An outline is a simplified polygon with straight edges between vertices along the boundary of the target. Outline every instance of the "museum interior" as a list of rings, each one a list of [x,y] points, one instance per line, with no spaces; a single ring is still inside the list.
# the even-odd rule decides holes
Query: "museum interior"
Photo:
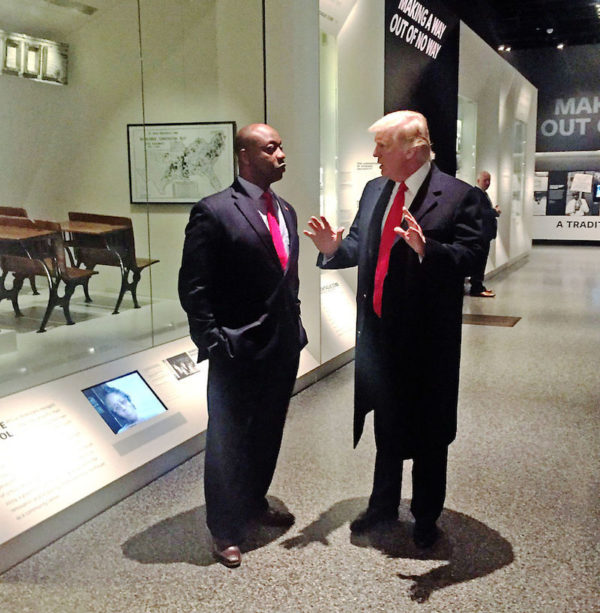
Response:
[[[600,3],[596,0],[115,0],[0,0],[0,347],[0,610],[7,613],[259,611],[591,612],[598,611],[600,398],[597,371],[600,311],[600,59]],[[368,127],[383,114],[410,105],[428,115],[438,167],[474,186],[481,170],[490,172],[489,199],[501,210],[485,273],[495,298],[471,297],[465,280],[457,440],[450,446],[447,499],[440,521],[441,543],[423,554],[410,541],[410,462],[405,462],[400,519],[392,534],[356,538],[347,525],[368,502],[375,450],[372,414],[357,449],[352,444],[357,269],[319,270],[315,246],[302,232],[311,216],[325,215],[334,227],[350,228],[365,184],[380,175]],[[198,361],[177,287],[185,230],[193,204],[229,186],[237,175],[233,140],[238,129],[256,121],[271,124],[281,133],[287,172],[272,188],[296,208],[300,237],[299,273],[302,320],[307,333],[270,498],[296,515],[292,528],[262,528],[247,540],[240,569],[226,569],[212,558],[202,485],[205,446],[207,361]],[[106,392],[118,386],[141,406],[137,424],[123,426],[104,408]]]

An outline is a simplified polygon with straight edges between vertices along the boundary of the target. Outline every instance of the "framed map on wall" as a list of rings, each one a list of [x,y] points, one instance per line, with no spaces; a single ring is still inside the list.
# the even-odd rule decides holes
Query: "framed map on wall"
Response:
[[[194,203],[205,196],[222,190],[231,184],[235,175],[233,144],[236,128],[235,122],[214,122],[167,124],[131,124],[127,125],[129,169],[130,202],[143,204],[174,203]]]

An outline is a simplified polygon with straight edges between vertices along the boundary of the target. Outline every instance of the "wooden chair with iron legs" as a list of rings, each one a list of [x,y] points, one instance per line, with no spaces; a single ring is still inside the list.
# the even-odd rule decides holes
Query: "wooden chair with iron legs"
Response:
[[[25,209],[20,207],[0,206],[0,216],[19,217],[24,218],[28,218],[28,215]],[[39,291],[37,289],[34,275],[29,277],[29,279],[31,288],[34,295],[39,295]]]
[[[53,310],[57,306],[62,307],[67,325],[74,325],[70,312],[70,299],[78,285],[84,285],[96,271],[76,268],[67,265],[63,240],[59,222],[23,219],[15,218],[11,225],[44,230],[51,230],[51,234],[35,240],[26,248],[22,246],[20,255],[15,253],[2,256],[0,260],[3,272],[2,279],[3,284],[8,272],[13,272],[14,280],[11,299],[16,316],[22,316],[18,303],[18,295],[23,283],[24,279],[31,275],[44,276],[48,282],[49,290],[48,303],[38,331],[45,332],[47,323]],[[65,285],[63,296],[59,296],[59,288],[61,281]]]
[[[130,218],[77,212],[69,212],[69,220],[92,223],[98,223],[115,226],[115,231],[108,234],[94,236],[86,234],[73,233],[71,243],[74,249],[77,267],[83,264],[88,270],[92,270],[99,265],[118,267],[121,273],[121,283],[118,298],[112,314],[118,314],[120,306],[126,292],[130,291],[135,309],[140,308],[137,297],[137,287],[141,278],[142,271],[153,264],[158,263],[159,259],[141,258],[136,256],[134,235],[132,222]],[[87,284],[83,286],[87,302],[91,301]]]

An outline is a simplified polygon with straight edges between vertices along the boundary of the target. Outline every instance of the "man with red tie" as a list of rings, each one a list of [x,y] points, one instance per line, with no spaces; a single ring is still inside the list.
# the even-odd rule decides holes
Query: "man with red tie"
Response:
[[[289,528],[294,522],[293,514],[269,506],[266,497],[275,469],[289,401],[297,373],[300,351],[307,341],[301,321],[298,297],[298,252],[297,217],[291,205],[271,191],[271,184],[281,179],[285,170],[285,156],[278,131],[265,124],[251,124],[238,131],[234,144],[240,175],[228,189],[203,199],[193,207],[187,227],[179,279],[179,297],[188,316],[191,337],[198,348],[198,360],[209,359],[207,403],[209,417],[206,440],[204,484],[208,527],[213,537],[213,552],[218,561],[230,567],[240,566],[241,558],[240,545],[251,522]]]
[[[436,523],[443,509],[446,487],[447,449],[456,434],[463,290],[463,283],[480,249],[481,222],[479,200],[473,187],[440,171],[434,164],[426,118],[419,113],[400,111],[386,115],[368,129],[375,134],[375,152],[383,176],[367,183],[360,201],[358,211],[347,237],[342,240],[343,229],[334,230],[324,217],[310,219],[307,233],[320,251],[318,265],[322,268],[344,268],[358,265],[357,330],[355,361],[355,394],[354,445],[360,440],[367,412],[374,410],[376,456],[373,487],[368,506],[350,525],[352,533],[361,533],[397,520],[400,501],[403,460],[412,459],[413,496],[410,508],[415,519],[413,538],[419,548],[431,547],[440,536]]]

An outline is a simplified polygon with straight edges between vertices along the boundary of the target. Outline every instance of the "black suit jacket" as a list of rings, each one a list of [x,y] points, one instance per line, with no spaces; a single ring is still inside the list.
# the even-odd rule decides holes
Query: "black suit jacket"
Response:
[[[482,221],[482,236],[484,241],[489,242],[497,237],[497,227],[498,223],[497,219],[499,215],[497,211],[495,210],[487,193],[479,187],[476,188],[479,197],[481,209]]]
[[[193,207],[186,230],[181,269],[179,273],[179,294],[181,303],[188,316],[191,337],[198,348],[198,359],[213,358],[243,362],[296,355],[306,343],[306,335],[301,323],[298,295],[298,256],[299,246],[296,215],[291,205],[278,197],[289,234],[290,250],[286,271],[282,269],[268,229],[258,212],[258,206],[237,180],[228,189],[203,199]]]
[[[356,217],[347,236],[332,259],[324,263],[321,256],[317,263],[323,268],[342,268],[358,265],[357,323],[354,442],[360,439],[366,413],[372,409],[399,412],[401,427],[394,435],[405,457],[412,457],[430,447],[449,444],[455,438],[464,277],[469,275],[480,249],[481,219],[478,195],[471,186],[442,172],[432,164],[431,170],[409,208],[426,236],[425,257],[421,263],[417,255],[399,236],[392,247],[387,277],[384,283],[381,320],[373,313],[372,302],[374,277],[384,212],[393,188],[393,182],[383,177],[370,181],[364,189]]]

